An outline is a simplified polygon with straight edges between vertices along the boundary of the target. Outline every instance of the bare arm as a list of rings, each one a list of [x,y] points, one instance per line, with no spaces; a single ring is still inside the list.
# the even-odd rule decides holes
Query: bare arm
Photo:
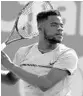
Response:
[[[59,59],[60,63],[60,64],[64,65],[64,68],[67,68],[68,71],[56,68],[52,68],[50,72],[45,76],[42,76],[38,77],[37,75],[27,72],[18,66],[14,65],[13,63],[8,60],[6,56],[3,55],[5,55],[3,52],[2,58],[3,56],[2,64],[9,70],[10,70],[16,74],[18,75],[16,76],[20,76],[18,77],[29,83],[33,85],[33,86],[37,86],[38,87],[43,91],[47,91],[47,90],[55,85],[62,80],[67,76],[69,75],[67,74],[71,75],[68,73],[70,73],[69,69],[74,69],[75,71],[74,67],[75,68],[77,62],[77,58],[74,56],[70,57],[72,56],[66,58],[65,56],[64,59],[62,57],[60,61]]]
[[[53,68],[47,76],[40,76],[40,77],[34,74],[27,72],[18,66],[14,64],[11,62],[10,61],[6,55],[2,52],[2,58],[1,62],[3,66],[7,68],[7,69],[11,71],[18,76],[18,77],[31,84],[34,86],[40,87],[39,88],[43,91],[45,91],[52,87],[52,85],[57,84],[55,83],[63,79],[63,77],[67,76],[67,73],[64,71],[59,70],[55,70],[55,68]],[[8,76],[5,78],[8,78],[12,75],[9,74],[5,76]],[[60,74],[60,76],[58,75],[57,77],[57,74]],[[13,79],[14,81],[14,78]]]
[[[34,86],[35,86],[39,87],[42,91],[46,91],[53,86],[58,82],[67,76],[69,74],[65,71],[54,68],[50,71],[48,75],[44,76],[42,76],[38,77],[37,75],[27,72],[19,67],[20,66],[15,66],[14,64],[10,63],[6,65],[7,68],[19,76],[19,78],[20,78]]]
[[[12,85],[16,84],[16,83],[19,79],[15,74],[9,71],[3,70],[1,72],[1,83],[7,84],[8,85]]]

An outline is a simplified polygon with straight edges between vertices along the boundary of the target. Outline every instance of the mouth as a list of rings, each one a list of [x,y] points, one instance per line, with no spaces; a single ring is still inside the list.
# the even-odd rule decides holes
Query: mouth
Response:
[[[62,39],[63,38],[63,34],[56,34],[56,38]]]
[[[63,36],[63,34],[56,34],[56,36]]]
[[[63,30],[58,30],[56,34],[56,35],[61,36],[63,36]]]

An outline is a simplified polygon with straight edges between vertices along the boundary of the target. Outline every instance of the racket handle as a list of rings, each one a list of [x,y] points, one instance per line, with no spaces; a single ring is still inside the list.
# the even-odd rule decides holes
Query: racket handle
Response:
[[[7,44],[3,43],[1,45],[1,51],[7,46],[5,45]]]

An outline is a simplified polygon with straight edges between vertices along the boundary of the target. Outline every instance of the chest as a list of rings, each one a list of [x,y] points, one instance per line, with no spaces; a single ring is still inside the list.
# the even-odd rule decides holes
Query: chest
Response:
[[[54,52],[44,53],[46,54],[41,54],[35,51],[34,52],[33,51],[29,52],[29,53],[23,60],[20,65],[21,65],[22,68],[27,71],[34,74],[39,75],[45,75],[52,69],[47,67],[51,67],[54,66],[50,64],[52,63],[57,59],[57,55],[55,58],[55,53]]]

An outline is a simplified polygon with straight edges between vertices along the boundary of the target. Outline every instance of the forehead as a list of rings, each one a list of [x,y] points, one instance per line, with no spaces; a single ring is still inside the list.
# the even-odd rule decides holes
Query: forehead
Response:
[[[59,16],[49,16],[47,20],[47,22],[52,23],[52,22],[63,23],[62,18]]]

